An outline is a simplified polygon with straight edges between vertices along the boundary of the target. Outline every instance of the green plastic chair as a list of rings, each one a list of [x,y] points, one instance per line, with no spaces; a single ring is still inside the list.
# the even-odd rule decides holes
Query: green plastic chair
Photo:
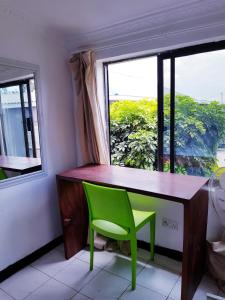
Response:
[[[0,180],[8,179],[7,178],[7,176],[5,172],[1,167],[0,170]]]
[[[90,270],[93,271],[94,247],[94,231],[95,231],[107,237],[115,239],[120,241],[125,240],[130,240],[131,246],[132,270],[132,289],[136,289],[136,271],[137,249],[137,245],[136,232],[147,223],[150,222],[150,239],[151,243],[150,250],[150,260],[154,260],[155,229],[155,212],[149,212],[132,210],[127,191],[123,189],[110,188],[96,185],[85,182],[83,182],[84,191],[87,199],[89,212],[90,248]]]

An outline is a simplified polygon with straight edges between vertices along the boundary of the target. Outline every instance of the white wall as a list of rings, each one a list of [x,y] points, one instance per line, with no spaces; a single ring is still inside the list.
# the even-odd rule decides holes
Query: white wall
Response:
[[[0,22],[0,57],[10,58],[35,64],[40,65],[41,85],[41,93],[44,111],[44,130],[46,145],[46,152],[48,168],[48,176],[44,178],[26,183],[16,185],[8,188],[0,189],[0,271],[49,242],[61,234],[61,230],[57,199],[55,179],[55,174],[65,169],[73,167],[75,162],[75,152],[71,78],[67,63],[68,55],[63,46],[57,38],[38,29],[21,19],[17,19],[10,16],[5,17],[1,15]]]

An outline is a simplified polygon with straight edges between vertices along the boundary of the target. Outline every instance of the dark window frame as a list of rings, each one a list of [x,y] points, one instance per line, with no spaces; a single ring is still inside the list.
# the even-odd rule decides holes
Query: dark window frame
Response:
[[[27,120],[25,112],[25,108],[23,90],[23,86],[26,86],[26,90],[28,99],[28,105],[29,115],[30,127],[32,146],[32,156],[37,158],[36,147],[33,118],[32,107],[31,95],[30,86],[30,80],[34,80],[34,77],[29,77],[24,79],[5,82],[6,83],[0,83],[0,89],[2,88],[6,88],[10,87],[17,86],[19,87],[20,97],[21,102],[22,118],[24,135],[24,139],[25,147],[26,157],[30,157],[28,138]],[[1,121],[3,128],[3,139],[5,142],[4,129],[4,122],[2,118],[1,117]],[[0,99],[0,107],[2,107],[1,102],[1,96]],[[6,151],[6,155],[7,153],[7,149],[5,149]]]
[[[164,83],[163,64],[166,59],[170,59],[170,172],[174,174],[175,168],[175,62],[176,58],[181,57],[197,54],[211,52],[221,50],[225,50],[225,40],[213,42],[184,47],[171,50],[136,56],[133,56],[129,58],[108,61],[103,63],[104,77],[104,90],[105,94],[106,114],[106,121],[108,124],[108,136],[110,152],[110,164],[111,162],[111,154],[110,131],[110,126],[109,93],[108,70],[108,66],[111,64],[120,63],[140,59],[147,58],[155,56],[157,59],[157,68],[158,86],[157,90],[158,110],[158,140],[157,163],[157,170],[163,171],[163,141],[164,119],[164,110],[163,106],[164,98],[163,91]]]

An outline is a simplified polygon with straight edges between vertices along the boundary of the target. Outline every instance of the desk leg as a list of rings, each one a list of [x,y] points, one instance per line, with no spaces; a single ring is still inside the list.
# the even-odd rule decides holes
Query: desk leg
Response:
[[[196,194],[192,200],[184,204],[184,230],[183,253],[182,276],[182,283],[181,300],[191,300],[200,282],[205,270],[206,254],[206,233],[207,227],[208,205],[208,192],[206,186]]]
[[[68,259],[74,255],[86,246],[87,241],[88,227],[88,211],[87,204],[82,185],[79,183],[72,182],[60,179],[58,179],[57,182],[59,200],[59,204],[62,224],[63,232],[64,243],[65,253],[65,257]]]

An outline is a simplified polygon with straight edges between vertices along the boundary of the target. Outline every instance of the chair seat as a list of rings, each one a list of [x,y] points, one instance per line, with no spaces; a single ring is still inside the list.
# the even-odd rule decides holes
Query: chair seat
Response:
[[[139,230],[146,222],[147,224],[151,217],[152,216],[156,213],[154,212],[149,212],[136,210],[132,210],[134,218],[135,225],[135,229],[138,230]]]
[[[107,235],[107,234],[124,237],[128,235],[129,234],[129,230],[127,230],[124,228],[114,223],[105,220],[99,219],[92,221],[92,224],[96,230],[100,233]],[[132,210],[134,218],[135,228],[137,230],[139,230],[144,224],[149,222],[151,216],[155,214],[155,212],[148,212],[144,211]]]
[[[93,220],[92,223],[95,229],[100,233],[102,233],[107,234],[107,233],[120,236],[124,236],[128,235],[129,231],[120,226],[116,224],[105,220],[97,219],[98,220]]]

